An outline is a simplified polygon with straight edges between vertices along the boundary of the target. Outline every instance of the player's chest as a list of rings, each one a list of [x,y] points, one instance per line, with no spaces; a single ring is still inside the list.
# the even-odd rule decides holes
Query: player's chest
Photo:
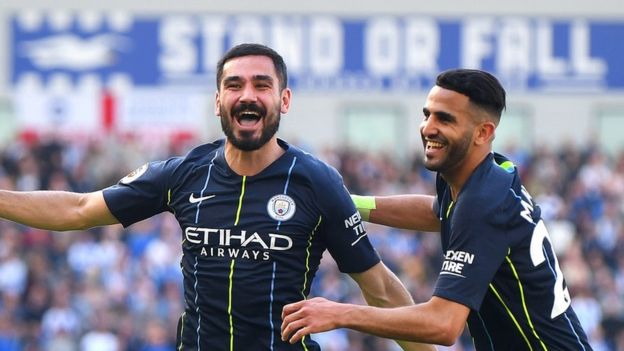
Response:
[[[308,187],[290,184],[287,188],[282,179],[267,178],[259,179],[240,177],[215,177],[211,179],[188,179],[172,189],[169,202],[171,208],[183,228],[198,228],[197,231],[227,231],[239,233],[238,235],[253,236],[256,232],[258,237],[271,238],[268,234],[286,232],[294,234],[299,233],[309,235],[319,221],[320,213],[314,203],[314,193]]]

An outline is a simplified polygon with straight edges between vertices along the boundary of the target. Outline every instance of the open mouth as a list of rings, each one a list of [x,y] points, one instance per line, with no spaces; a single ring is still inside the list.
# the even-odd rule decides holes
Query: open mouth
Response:
[[[446,148],[446,144],[444,142],[428,139],[424,139],[424,146],[425,156],[429,158],[430,157],[434,157],[440,153]]]
[[[261,120],[261,114],[255,111],[244,111],[235,116],[238,123],[242,126],[246,127],[250,127],[253,126]]]
[[[429,140],[427,140],[426,143],[426,149],[429,150],[435,150],[440,149],[444,147],[444,144],[440,142]]]
[[[232,114],[238,124],[242,127],[252,127],[256,126],[265,115],[265,111],[262,107],[255,104],[242,103],[234,107]]]

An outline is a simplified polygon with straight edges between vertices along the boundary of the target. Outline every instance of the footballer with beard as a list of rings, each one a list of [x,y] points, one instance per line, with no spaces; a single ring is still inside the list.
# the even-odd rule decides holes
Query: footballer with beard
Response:
[[[317,298],[289,305],[284,308],[283,339],[296,343],[304,335],[345,327],[385,337],[453,346],[467,326],[476,350],[570,350],[591,351],[588,339],[572,306],[570,295],[539,207],[522,184],[518,170],[510,160],[492,150],[492,142],[506,104],[506,92],[497,79],[488,72],[472,69],[452,69],[439,74],[425,102],[420,130],[424,148],[424,164],[427,169],[437,172],[435,196],[415,194],[374,197],[353,197],[363,218],[371,222],[413,230],[440,232],[443,261],[431,299],[425,303],[387,310],[373,307],[339,303]]]
[[[292,92],[288,87],[286,66],[281,56],[269,47],[257,44],[241,44],[230,49],[217,64],[215,110],[226,138],[198,146],[186,155],[148,163],[134,171],[109,188],[86,194],[53,191],[25,192],[0,191],[0,216],[9,220],[48,230],[70,230],[119,223],[125,227],[162,212],[171,212],[180,224],[182,249],[181,267],[183,275],[185,309],[178,322],[176,350],[237,351],[270,350],[320,350],[319,345],[307,336],[294,344],[283,341],[280,333],[282,307],[286,304],[306,299],[324,251],[328,250],[342,272],[349,274],[357,283],[368,303],[379,307],[390,307],[414,304],[411,297],[400,281],[383,263],[368,239],[365,228],[340,176],[334,168],[277,137],[281,114],[289,110]],[[434,350],[430,345],[398,342],[406,350]]]

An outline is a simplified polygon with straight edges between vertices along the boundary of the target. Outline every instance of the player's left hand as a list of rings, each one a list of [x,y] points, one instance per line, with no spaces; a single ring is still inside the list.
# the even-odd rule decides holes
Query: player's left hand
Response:
[[[344,305],[320,297],[316,297],[309,300],[304,300],[284,306],[282,313],[282,324],[281,329],[283,341],[287,341],[293,344],[301,340],[303,337],[312,333],[317,333],[339,328],[341,318],[344,313],[342,312]]]

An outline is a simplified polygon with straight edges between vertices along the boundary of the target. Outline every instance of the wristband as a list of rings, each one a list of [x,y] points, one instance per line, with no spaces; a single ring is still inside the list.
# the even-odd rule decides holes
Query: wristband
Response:
[[[376,204],[374,196],[351,195],[352,200],[360,214],[360,215],[364,221],[369,221],[370,211],[376,209]]]

